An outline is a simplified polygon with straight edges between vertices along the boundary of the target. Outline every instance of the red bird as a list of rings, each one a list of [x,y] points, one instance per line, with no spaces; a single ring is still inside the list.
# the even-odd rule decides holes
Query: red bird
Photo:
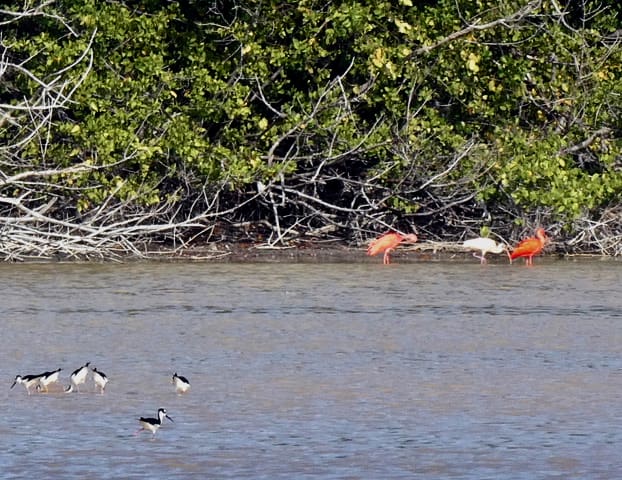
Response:
[[[544,228],[538,228],[535,233],[536,237],[532,237],[522,240],[514,249],[510,255],[510,262],[515,259],[521,257],[525,257],[526,265],[533,265],[533,256],[541,252],[546,244],[549,240],[549,238],[546,234]]]
[[[380,237],[371,241],[367,251],[367,255],[374,256],[384,251],[383,264],[390,264],[390,254],[400,243],[404,242],[415,243],[418,239],[417,235],[413,234],[409,234],[403,235],[396,232],[392,232],[383,235]]]

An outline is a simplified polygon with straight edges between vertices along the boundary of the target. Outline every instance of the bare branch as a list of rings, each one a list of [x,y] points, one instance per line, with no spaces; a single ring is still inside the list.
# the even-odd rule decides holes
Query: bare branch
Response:
[[[426,54],[436,49],[441,46],[465,36],[475,31],[487,30],[495,27],[501,25],[507,26],[511,24],[515,24],[520,22],[526,17],[532,14],[535,10],[541,6],[541,0],[532,0],[513,14],[484,24],[472,23],[463,29],[455,32],[437,41],[434,44],[422,47],[414,51],[414,55],[419,55]]]
[[[602,127],[596,131],[586,139],[582,142],[562,149],[558,154],[567,154],[576,152],[587,148],[591,145],[600,137],[606,137],[613,132],[609,127]]]

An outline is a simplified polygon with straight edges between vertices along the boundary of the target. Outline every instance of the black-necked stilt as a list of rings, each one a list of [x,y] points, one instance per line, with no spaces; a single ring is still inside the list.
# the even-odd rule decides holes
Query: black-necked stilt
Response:
[[[79,393],[79,385],[85,383],[88,375],[90,361],[85,364],[71,373],[70,378],[70,385],[66,388],[65,392],[69,393],[73,391],[75,387]]]
[[[172,382],[175,386],[176,392],[179,394],[183,394],[187,392],[190,388],[190,383],[186,377],[178,375],[176,371],[172,377]]]
[[[141,431],[146,430],[151,431],[154,437],[156,433],[159,428],[160,428],[165,417],[174,423],[171,417],[168,416],[166,410],[163,408],[159,408],[157,412],[157,418],[148,418],[142,417],[138,420],[141,425],[141,428],[135,432],[135,435]]]
[[[37,389],[45,392],[46,394],[48,391],[48,386],[52,383],[58,382],[59,374],[62,369],[58,368],[57,370],[45,372],[40,374]]]
[[[13,383],[11,389],[18,383],[24,385],[29,396],[31,393],[30,388],[38,386],[41,375],[16,375]]]
[[[105,387],[108,382],[108,378],[103,372],[99,371],[95,368],[92,369],[93,375],[93,379],[96,387],[99,387],[101,395],[102,394],[103,395]]]

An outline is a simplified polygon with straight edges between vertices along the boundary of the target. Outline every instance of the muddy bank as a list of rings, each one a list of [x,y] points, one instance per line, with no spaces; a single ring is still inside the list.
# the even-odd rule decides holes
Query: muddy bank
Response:
[[[195,246],[177,250],[165,248],[153,248],[145,250],[145,258],[164,261],[194,261],[244,263],[371,263],[382,263],[382,255],[371,257],[366,255],[367,246],[353,247],[337,243],[323,244],[302,244],[285,247],[273,247],[266,245],[232,244],[213,244],[202,246]],[[480,261],[473,258],[471,251],[465,249],[458,243],[424,242],[415,245],[401,246],[390,255],[393,263],[411,263],[425,261]],[[507,254],[490,254],[486,257],[489,263],[508,263]],[[569,256],[545,251],[540,257],[564,258]]]
[[[93,255],[74,255],[54,254],[45,257],[40,255],[23,255],[4,258],[4,262],[33,262],[37,263],[60,262],[113,262],[122,263],[138,261],[152,261],[169,262],[186,261],[228,263],[382,263],[382,255],[371,257],[366,255],[367,245],[353,246],[338,242],[311,243],[307,242],[278,247],[264,244],[217,242],[180,247],[154,242],[144,244],[129,254],[126,250],[105,250]],[[426,261],[445,261],[480,262],[472,257],[472,251],[465,249],[461,243],[449,242],[420,242],[414,245],[401,245],[391,255],[392,263],[412,263]],[[579,258],[612,258],[597,254],[584,253],[578,254],[568,254],[550,245],[537,257],[566,259]],[[497,254],[488,253],[486,257],[489,263],[509,263],[506,253]],[[521,258],[517,263],[523,263]]]

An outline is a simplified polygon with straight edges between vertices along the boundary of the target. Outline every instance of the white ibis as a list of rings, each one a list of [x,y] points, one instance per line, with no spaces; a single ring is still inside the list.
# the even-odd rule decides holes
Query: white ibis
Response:
[[[473,256],[479,259],[481,264],[487,263],[485,256],[487,252],[495,253],[499,253],[503,252],[507,248],[501,243],[497,243],[493,240],[489,238],[483,237],[478,238],[470,239],[463,242],[462,246],[467,249],[471,250],[475,250],[481,252],[481,256],[476,253],[478,252],[473,252]]]

